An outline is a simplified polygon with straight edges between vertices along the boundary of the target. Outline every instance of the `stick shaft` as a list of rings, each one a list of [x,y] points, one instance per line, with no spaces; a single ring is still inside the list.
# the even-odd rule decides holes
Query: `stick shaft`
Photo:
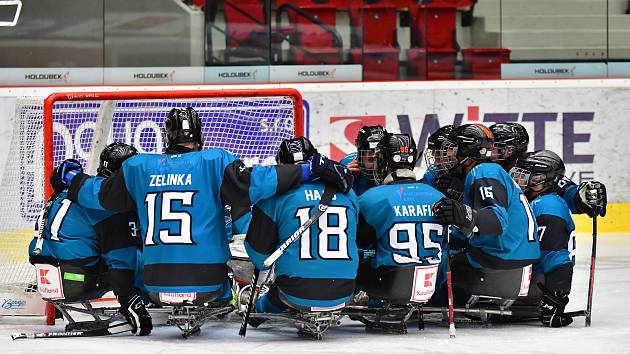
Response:
[[[596,265],[596,255],[597,233],[597,211],[595,211],[595,214],[592,219],[592,227],[593,235],[591,256],[591,260],[589,282],[587,305],[586,313],[585,326],[590,327],[591,323],[592,308],[592,304],[594,285],[594,280]]]

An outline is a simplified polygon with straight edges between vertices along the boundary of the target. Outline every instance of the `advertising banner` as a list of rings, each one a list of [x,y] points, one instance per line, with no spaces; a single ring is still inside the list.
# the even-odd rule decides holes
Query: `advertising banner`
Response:
[[[442,125],[453,124],[481,123],[488,126],[498,122],[517,122],[525,126],[530,135],[529,150],[549,149],[561,156],[566,164],[566,174],[576,183],[593,179],[607,181],[610,201],[628,201],[630,194],[630,181],[626,177],[630,172],[630,156],[626,138],[630,123],[626,118],[630,112],[630,89],[582,87],[511,87],[504,84],[505,88],[489,87],[459,87],[454,82],[452,87],[431,89],[422,84],[409,84],[394,88],[374,86],[364,86],[359,90],[342,90],[331,87],[328,91],[321,87],[310,92],[307,86],[302,91],[306,104],[310,138],[322,153],[328,154],[334,159],[341,159],[345,154],[355,151],[354,141],[360,126],[381,124],[391,132],[412,134],[421,152],[425,148],[428,136]],[[425,169],[423,158],[418,158],[417,172],[422,174]]]

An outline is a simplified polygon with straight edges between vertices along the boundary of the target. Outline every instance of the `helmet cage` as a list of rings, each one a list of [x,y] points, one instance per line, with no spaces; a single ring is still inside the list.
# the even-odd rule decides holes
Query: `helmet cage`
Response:
[[[370,142],[371,149],[362,149],[358,150],[357,158],[357,162],[359,166],[360,171],[364,174],[367,179],[374,181],[374,176],[379,173],[376,167],[376,146],[378,145],[378,141],[374,142]]]
[[[458,166],[460,162],[457,157],[458,147],[455,143],[449,140],[445,140],[439,148],[433,149],[427,149],[425,156],[425,160],[428,170],[437,178],[441,177],[449,173],[453,169]]]

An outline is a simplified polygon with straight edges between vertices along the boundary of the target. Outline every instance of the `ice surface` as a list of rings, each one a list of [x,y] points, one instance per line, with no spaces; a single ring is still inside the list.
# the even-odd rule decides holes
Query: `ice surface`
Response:
[[[289,327],[267,326],[258,329],[250,328],[245,339],[238,337],[239,322],[235,321],[209,324],[203,327],[200,334],[186,340],[182,339],[177,328],[162,326],[156,328],[150,337],[135,337],[127,335],[92,338],[48,339],[11,341],[10,334],[14,332],[24,332],[62,330],[63,326],[49,327],[45,326],[0,324],[0,353],[90,354],[95,353],[123,354],[162,353],[174,354],[195,353],[344,353],[348,354],[387,353],[622,353],[630,353],[630,314],[628,298],[630,291],[630,234],[601,234],[598,239],[598,253],[593,308],[592,327],[584,328],[584,317],[578,317],[570,327],[555,329],[543,328],[536,322],[517,324],[494,325],[490,328],[458,328],[456,339],[449,339],[447,328],[430,323],[421,333],[412,325],[407,335],[389,335],[366,333],[362,324],[344,319],[342,327],[333,328],[326,332],[322,341],[314,341],[297,337],[295,329]],[[568,311],[584,309],[586,304],[591,244],[591,235],[578,235],[577,261]]]

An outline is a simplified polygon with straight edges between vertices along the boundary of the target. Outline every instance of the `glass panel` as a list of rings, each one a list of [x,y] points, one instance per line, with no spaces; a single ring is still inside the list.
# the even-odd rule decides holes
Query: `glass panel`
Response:
[[[621,61],[630,62],[630,1],[626,0],[609,0],[608,4],[609,28],[608,36],[609,52],[609,60],[614,61]],[[630,63],[624,63],[625,70],[618,72],[619,76],[630,77]],[[612,73],[617,75],[617,72]]]
[[[210,66],[225,65],[269,65],[270,59],[269,0],[220,0],[218,1],[207,1],[206,21],[206,65]]]
[[[103,63],[103,54],[102,45],[103,39],[102,0],[77,1],[73,0],[40,0],[36,1],[22,1],[23,5],[16,25],[0,27],[0,67],[7,68],[42,67],[101,67]],[[0,6],[0,21],[10,21],[14,18],[16,7],[12,6]]]
[[[105,67],[147,67],[204,66],[204,55],[204,12],[194,7],[189,6],[180,1],[147,1],[107,0],[104,7],[105,30]]]
[[[502,27],[501,38],[503,47],[511,49],[511,60],[519,62],[527,61],[536,62],[554,61],[558,62],[577,61],[602,61],[607,59],[607,8],[605,0],[556,0],[552,1],[542,0],[503,0],[500,2]]]

